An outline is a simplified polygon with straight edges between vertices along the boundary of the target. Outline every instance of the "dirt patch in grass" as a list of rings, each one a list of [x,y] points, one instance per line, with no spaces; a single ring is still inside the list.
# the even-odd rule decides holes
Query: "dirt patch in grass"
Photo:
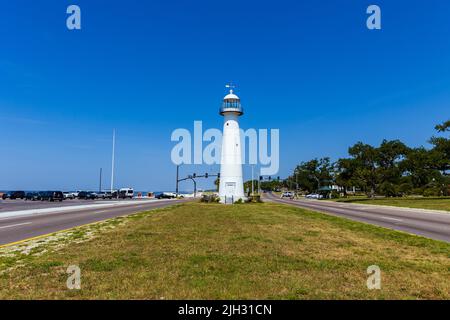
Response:
[[[214,204],[187,203],[175,207],[145,212],[126,218],[126,223],[115,224],[115,228],[107,230],[97,229],[94,237],[86,241],[68,242],[58,249],[49,244],[44,247],[46,251],[38,255],[28,255],[18,266],[11,268],[17,262],[14,257],[0,256],[0,267],[5,271],[0,274],[0,298],[51,299],[318,299],[450,299],[450,244],[444,243],[284,205],[270,203],[233,206]],[[368,290],[366,269],[371,265],[378,265],[382,272],[382,290]],[[81,270],[81,290],[70,291],[66,287],[68,265],[78,265]]]

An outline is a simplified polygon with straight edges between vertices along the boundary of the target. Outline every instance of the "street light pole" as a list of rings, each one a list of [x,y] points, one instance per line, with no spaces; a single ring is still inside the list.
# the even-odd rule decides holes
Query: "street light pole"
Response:
[[[179,188],[178,189],[179,182],[179,165],[177,165],[176,170],[176,195],[178,198]]]
[[[253,165],[251,166],[252,170],[252,195],[254,195],[254,167]]]
[[[112,154],[112,158],[111,175],[111,184],[110,188],[111,194],[113,193],[114,177],[114,170],[115,152],[115,128],[113,131]]]
[[[101,192],[102,188],[102,168],[100,168],[100,172],[99,183],[99,192]]]

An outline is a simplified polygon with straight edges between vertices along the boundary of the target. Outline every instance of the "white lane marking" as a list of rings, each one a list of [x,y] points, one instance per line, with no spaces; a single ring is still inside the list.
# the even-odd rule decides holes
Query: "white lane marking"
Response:
[[[403,220],[395,218],[388,217],[384,216],[381,216],[379,217],[387,220],[390,220],[400,222],[404,221]]]
[[[15,224],[13,225],[1,226],[0,229],[9,228],[19,226],[31,224],[31,222],[27,222],[25,223]]]

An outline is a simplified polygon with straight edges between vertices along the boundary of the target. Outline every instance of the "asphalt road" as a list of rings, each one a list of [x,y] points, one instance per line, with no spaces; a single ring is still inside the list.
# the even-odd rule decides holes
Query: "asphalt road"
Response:
[[[82,200],[78,199],[70,200],[65,200],[61,202],[57,201],[53,202],[47,201],[29,201],[18,199],[13,200],[7,199],[5,200],[0,200],[0,213],[4,212],[25,210],[34,209],[38,209],[58,207],[65,207],[81,205],[97,204],[123,201],[125,200],[111,200],[107,199],[103,200]],[[136,199],[132,201],[146,201],[144,200]]]
[[[150,202],[138,200],[132,203],[118,207],[81,209],[67,212],[59,212],[4,218],[0,219],[0,245],[7,244],[30,238],[55,232],[95,222],[148,210],[165,207],[190,200],[159,200]],[[31,208],[21,206],[21,210]],[[79,203],[73,202],[72,205],[81,205]],[[89,204],[89,202],[82,202],[81,204]],[[67,201],[62,203],[68,205]],[[48,201],[46,206],[49,207]]]
[[[287,204],[341,217],[392,229],[418,235],[437,240],[450,242],[450,213],[438,213],[428,210],[404,208],[394,208],[385,206],[344,203],[304,199],[295,200],[285,199],[281,199],[273,194],[267,193],[265,199],[275,202]]]

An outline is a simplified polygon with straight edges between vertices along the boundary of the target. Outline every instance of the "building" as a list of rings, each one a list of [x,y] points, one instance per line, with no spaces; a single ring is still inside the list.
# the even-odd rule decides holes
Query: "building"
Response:
[[[243,181],[242,168],[242,156],[240,130],[238,119],[243,113],[243,109],[241,105],[240,98],[234,94],[231,84],[229,94],[224,97],[222,106],[220,109],[220,113],[224,118],[221,158],[219,194],[221,203],[232,204],[240,199],[245,200]]]

